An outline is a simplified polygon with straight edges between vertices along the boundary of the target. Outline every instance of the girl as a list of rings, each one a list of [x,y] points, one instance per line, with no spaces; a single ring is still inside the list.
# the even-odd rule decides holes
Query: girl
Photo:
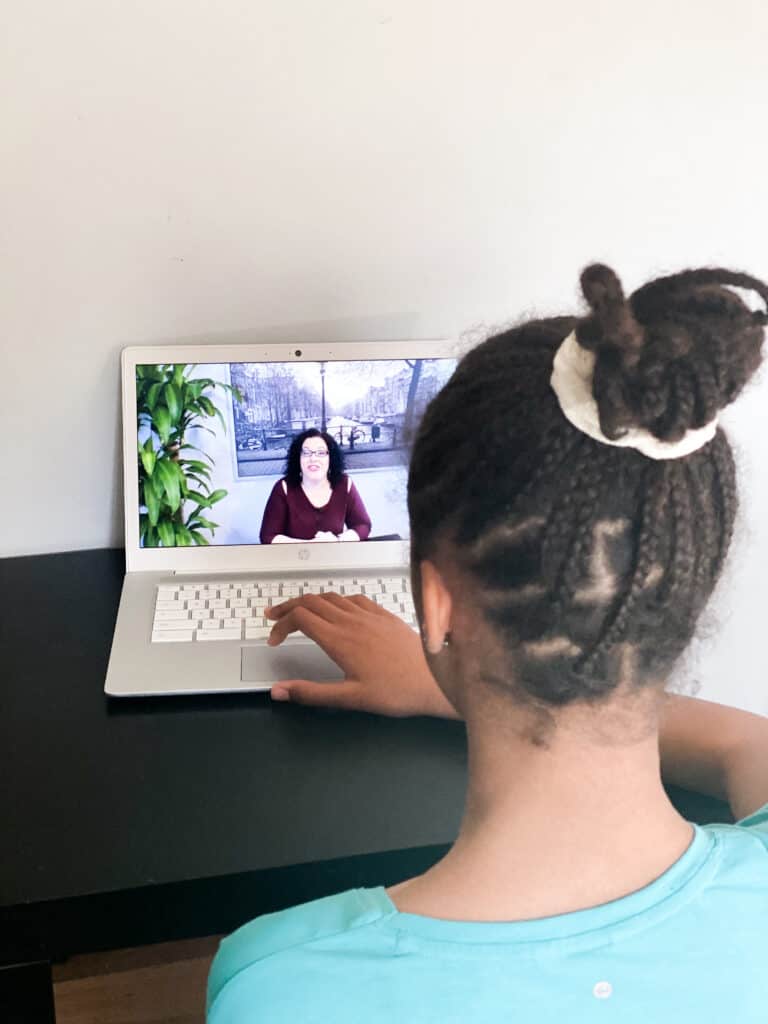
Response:
[[[413,585],[422,639],[365,598],[306,597],[274,609],[273,644],[297,629],[316,639],[347,672],[342,684],[290,681],[273,689],[273,698],[401,714],[431,713],[465,720],[469,747],[468,795],[459,837],[446,857],[423,875],[390,888],[351,891],[253,921],[224,941],[209,980],[209,1022],[519,1022],[618,1020],[624,1024],[765,1019],[768,991],[768,722],[758,716],[664,693],[664,681],[688,642],[724,565],[736,514],[735,464],[717,416],[735,399],[760,363],[766,313],[752,311],[728,286],[751,289],[768,302],[767,285],[749,276],[716,269],[690,271],[652,281],[626,299],[614,272],[592,265],[581,277],[588,315],[531,322],[491,338],[467,355],[427,411],[414,446],[409,481]],[[664,791],[664,780],[728,799],[738,824],[698,827],[680,817]],[[482,445],[472,424],[484,423]]]

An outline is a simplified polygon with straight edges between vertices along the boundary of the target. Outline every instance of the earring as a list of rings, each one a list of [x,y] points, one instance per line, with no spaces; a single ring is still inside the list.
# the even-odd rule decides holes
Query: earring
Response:
[[[441,650],[442,650],[451,646],[451,634],[449,630],[445,635],[441,645]],[[426,633],[423,626],[421,626],[419,631],[423,645],[428,648]]]

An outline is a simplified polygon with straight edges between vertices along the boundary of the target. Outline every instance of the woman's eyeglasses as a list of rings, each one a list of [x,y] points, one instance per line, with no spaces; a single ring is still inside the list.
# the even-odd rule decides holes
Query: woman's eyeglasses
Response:
[[[326,450],[313,450],[305,448],[301,448],[301,456],[307,458],[313,457],[321,459],[329,457],[329,452]]]

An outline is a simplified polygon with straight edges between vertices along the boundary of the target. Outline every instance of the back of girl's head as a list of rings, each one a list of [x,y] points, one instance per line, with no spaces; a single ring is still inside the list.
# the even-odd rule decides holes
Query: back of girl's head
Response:
[[[313,448],[313,439],[319,438],[324,441],[329,453],[328,472],[328,479],[332,487],[336,486],[343,476],[345,469],[344,457],[340,447],[330,434],[321,431],[315,428],[310,428],[297,435],[293,438],[289,448],[284,469],[284,478],[289,485],[298,487],[302,479],[301,462],[300,464],[301,450],[308,441],[308,447]]]
[[[566,420],[551,384],[554,355],[574,328],[579,345],[596,356],[592,389],[604,437],[616,440],[631,428],[641,428],[663,441],[679,441],[688,431],[706,426],[737,396],[760,363],[766,314],[753,312],[728,286],[752,289],[768,302],[768,287],[753,277],[715,269],[687,271],[650,282],[625,300],[618,278],[609,268],[597,265],[586,268],[580,282],[590,310],[586,317],[534,321],[493,336],[464,357],[448,384],[429,405],[413,449],[408,494],[413,560],[449,558],[465,578],[483,616],[502,643],[516,697],[552,706],[605,697],[622,681],[638,687],[663,679],[692,637],[696,622],[721,572],[734,525],[737,503],[733,454],[721,428],[707,444],[686,457],[656,460],[630,447],[615,447],[590,438]]]

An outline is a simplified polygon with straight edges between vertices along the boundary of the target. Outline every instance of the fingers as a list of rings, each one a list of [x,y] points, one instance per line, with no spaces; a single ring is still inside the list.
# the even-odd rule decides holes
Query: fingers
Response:
[[[270,646],[277,646],[290,634],[298,631],[303,633],[316,642],[333,656],[334,638],[339,632],[338,625],[324,617],[315,610],[302,605],[297,605],[282,616],[274,625],[267,641]]]
[[[391,614],[387,610],[365,595],[356,594],[342,599],[348,602],[355,605],[359,608],[373,613],[384,614],[386,615]]]
[[[290,633],[300,631],[314,640],[334,658],[337,646],[349,640],[350,626],[354,626],[354,616],[368,613],[386,617],[392,614],[364,595],[352,595],[348,597],[331,592],[320,595],[307,595],[289,600],[265,610],[266,618],[276,621],[267,643],[273,646],[280,644]]]
[[[328,592],[320,595],[306,595],[288,600],[280,604],[266,609],[265,614],[267,618],[279,620],[298,607],[306,607],[329,621],[339,621],[339,613],[350,612],[353,605],[371,610],[379,609],[375,603],[363,595],[343,596],[334,592]]]
[[[267,618],[279,621],[289,614],[300,608],[307,609],[316,615],[329,621],[334,621],[339,618],[338,609],[344,607],[344,599],[339,595],[330,593],[321,595],[308,595],[290,599],[280,604],[267,608],[264,613]]]
[[[347,681],[332,683],[318,683],[307,680],[288,680],[276,684],[272,687],[271,694],[272,699],[276,701],[285,701],[310,706],[323,706],[341,708],[354,708],[360,706],[357,698],[359,684],[353,681]]]

